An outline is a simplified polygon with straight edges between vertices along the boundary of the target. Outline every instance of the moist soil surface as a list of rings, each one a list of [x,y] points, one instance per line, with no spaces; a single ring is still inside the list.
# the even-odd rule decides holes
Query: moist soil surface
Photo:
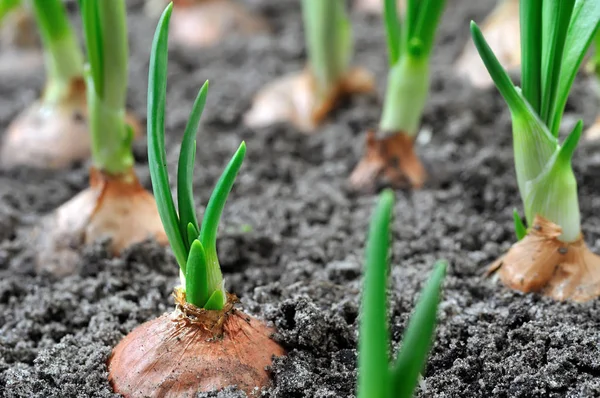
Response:
[[[355,389],[357,332],[365,234],[377,196],[352,194],[345,180],[361,156],[366,128],[377,127],[388,62],[380,17],[352,14],[357,64],[369,68],[378,78],[378,95],[353,98],[342,104],[315,135],[304,135],[284,124],[254,131],[242,126],[242,116],[258,89],[276,77],[302,69],[305,56],[299,1],[252,0],[248,6],[269,19],[273,32],[259,36],[231,38],[214,48],[197,51],[171,47],[168,92],[167,143],[169,164],[174,172],[181,135],[194,97],[205,79],[212,81],[198,141],[195,192],[200,216],[216,180],[241,140],[247,141],[248,155],[223,214],[218,249],[228,291],[238,295],[245,311],[273,324],[289,354],[273,363],[274,382],[265,397],[352,397]],[[417,149],[431,175],[422,191],[398,191],[396,198],[389,300],[392,338],[396,349],[418,294],[436,259],[445,258],[450,264],[440,307],[436,340],[420,388],[419,397],[600,397],[600,300],[577,304],[511,291],[484,277],[486,267],[515,241],[511,214],[514,207],[521,208],[514,172],[509,111],[495,89],[478,90],[454,76],[451,65],[468,39],[468,20],[481,21],[493,6],[492,0],[478,2],[449,0],[433,58],[432,88]],[[82,248],[77,274],[61,279],[35,274],[32,259],[36,249],[27,232],[41,217],[86,187],[89,163],[63,171],[0,171],[0,397],[116,397],[107,381],[106,361],[113,347],[134,327],[173,309],[172,289],[178,282],[178,269],[171,252],[150,241],[132,248],[118,258],[110,258],[104,241]],[[144,122],[149,49],[157,18],[145,17],[141,1],[129,2],[131,69],[129,106]],[[573,162],[579,185],[583,231],[590,247],[600,253],[600,217],[594,210],[600,206],[600,156],[594,144],[582,142]],[[14,69],[0,76],[0,131],[42,91],[43,70],[32,75]],[[581,116],[588,126],[595,117],[598,103],[591,79],[579,76],[567,108],[565,131]],[[135,144],[137,171],[146,188],[151,188],[144,140]],[[243,397],[233,386],[224,391],[197,396]]]

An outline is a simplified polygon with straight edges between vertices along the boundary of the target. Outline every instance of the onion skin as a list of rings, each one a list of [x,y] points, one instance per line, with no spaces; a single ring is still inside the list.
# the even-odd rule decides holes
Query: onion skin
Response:
[[[80,255],[79,250],[82,245],[89,244],[101,238],[111,238],[110,249],[113,255],[118,255],[127,247],[151,237],[164,246],[168,241],[162,225],[154,197],[139,182],[133,170],[118,176],[111,176],[92,167],[90,171],[90,187],[80,193],[45,217],[39,226],[32,231],[31,239],[37,248],[36,263],[36,272],[46,272],[58,277],[66,276],[75,272]]]
[[[427,174],[419,158],[414,150],[414,138],[402,132],[378,139],[373,131],[368,131],[366,139],[366,149],[362,159],[357,165],[351,175],[349,181],[352,188],[358,191],[372,192],[381,184],[387,185],[397,188],[421,188],[426,180]]]
[[[195,315],[190,316],[188,311],[191,305],[178,305],[176,310],[138,326],[115,347],[108,361],[109,379],[114,391],[128,397],[195,397],[198,392],[208,392],[235,385],[249,396],[260,396],[260,389],[270,384],[270,374],[266,367],[271,365],[273,356],[282,356],[286,351],[269,337],[275,331],[259,321],[234,308],[231,299],[223,311],[209,311],[195,308]]]
[[[600,257],[589,250],[582,235],[574,242],[567,243],[557,240],[562,232],[559,226],[538,215],[525,237],[513,245],[506,254],[497,260],[489,267],[488,274],[498,273],[503,283],[509,287],[526,293],[535,292],[551,297],[556,300],[571,300],[579,302],[588,301],[600,296]]]

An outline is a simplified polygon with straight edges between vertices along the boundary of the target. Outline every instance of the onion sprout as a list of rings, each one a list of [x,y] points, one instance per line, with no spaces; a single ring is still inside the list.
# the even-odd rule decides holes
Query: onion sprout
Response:
[[[348,70],[352,54],[352,37],[351,24],[345,10],[345,0],[302,0],[302,7],[306,41],[310,67],[317,84],[317,92],[322,95],[328,92],[331,88],[335,87],[346,74]]]
[[[69,21],[65,7],[61,0],[32,0],[32,4],[34,13],[40,32],[44,49],[47,81],[43,97],[43,101],[47,104],[56,104],[67,98],[70,93],[73,80],[83,75],[83,56]]]
[[[382,132],[395,134],[401,132],[413,137],[417,134],[429,89],[430,80],[429,65],[431,53],[434,43],[435,35],[445,4],[445,0],[407,0],[405,18],[401,22],[398,16],[396,0],[384,0],[384,17],[390,68],[382,117],[380,123],[380,128]]]
[[[148,95],[148,155],[152,184],[162,222],[181,271],[182,283],[186,293],[186,300],[197,307],[212,310],[221,310],[227,300],[216,250],[217,230],[221,214],[245,155],[246,147],[243,141],[217,183],[208,204],[200,227],[196,216],[192,188],[193,174],[196,146],[196,135],[208,92],[208,81],[202,86],[194,103],[184,134],[180,151],[177,173],[177,185],[178,213],[176,210],[169,183],[164,140],[165,132],[164,122],[165,118],[168,52],[168,38],[169,22],[172,10],[172,2],[165,10],[160,19],[153,42],[150,63]]]
[[[390,368],[389,359],[389,335],[387,323],[387,296],[386,292],[388,268],[388,255],[390,243],[390,225],[394,200],[393,193],[387,189],[381,195],[370,225],[366,254],[366,265],[362,306],[362,316],[360,325],[358,398],[410,398],[417,384],[419,375],[423,368],[432,343],[441,286],[445,275],[447,264],[443,261],[437,261],[432,275],[427,283],[406,329],[402,345],[394,364]]]
[[[127,89],[128,51],[126,13],[124,0],[80,0],[89,64],[85,70],[93,161],[95,166],[101,170],[114,175],[125,173],[133,166],[134,161],[131,146],[134,131],[125,123],[125,106]]]
[[[555,1],[543,0],[521,0],[520,7],[521,22],[522,74],[522,90],[516,88],[488,45],[476,24],[471,21],[471,32],[478,51],[495,84],[508,104],[512,116],[515,163],[519,190],[524,203],[527,222],[530,226],[537,214],[560,226],[562,230],[559,240],[566,242],[576,241],[580,236],[581,232],[576,180],[572,170],[571,159],[581,136],[582,124],[580,120],[561,146],[558,141],[559,130],[567,99],[578,69],[600,23],[600,3],[594,1],[576,0]]]

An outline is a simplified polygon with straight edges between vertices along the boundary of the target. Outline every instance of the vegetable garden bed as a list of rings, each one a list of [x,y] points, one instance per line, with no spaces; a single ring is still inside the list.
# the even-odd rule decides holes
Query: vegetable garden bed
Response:
[[[289,353],[273,364],[274,381],[267,397],[350,397],[355,394],[358,320],[365,237],[377,196],[352,194],[346,180],[363,153],[365,131],[379,122],[388,66],[384,28],[379,17],[352,12],[355,47],[354,62],[377,75],[378,95],[355,96],[341,105],[312,136],[285,124],[257,129],[243,127],[242,119],[257,91],[276,77],[303,69],[305,58],[299,0],[251,0],[248,6],[268,19],[273,31],[255,36],[233,37],[212,48],[194,51],[170,46],[167,97],[166,144],[169,169],[175,171],[179,146],[196,92],[208,78],[211,83],[198,141],[194,194],[197,204],[205,205],[221,172],[243,139],[247,145],[246,157],[223,213],[217,245],[226,289],[240,297],[245,312],[272,323],[278,329],[277,339]],[[445,258],[449,264],[441,299],[435,340],[418,397],[600,397],[600,302],[597,298],[586,303],[556,302],[540,295],[515,292],[485,277],[486,268],[515,242],[512,209],[522,207],[514,171],[510,113],[496,88],[480,90],[457,78],[451,66],[470,37],[469,20],[482,21],[495,1],[448,0],[433,53],[431,89],[416,150],[430,174],[422,190],[397,192],[394,210],[390,286],[391,337],[395,346],[401,340],[406,322],[436,259]],[[88,186],[88,163],[83,163],[64,171],[41,171],[27,168],[0,172],[0,397],[116,397],[108,383],[106,361],[113,347],[135,327],[173,309],[172,291],[179,279],[177,262],[169,250],[153,242],[141,243],[113,259],[104,241],[83,248],[77,274],[60,279],[35,274],[35,249],[28,231],[44,215]],[[149,54],[157,19],[145,16],[141,1],[131,1],[128,10],[130,46],[128,108],[145,123]],[[590,249],[600,254],[600,155],[597,144],[582,140],[572,161],[579,187],[582,228]],[[34,72],[12,70],[0,75],[0,132],[43,88],[43,68]],[[568,101],[562,132],[569,132],[579,117],[589,127],[600,109],[591,78],[580,75]],[[151,189],[144,139],[134,143],[135,171],[145,188]],[[245,394],[232,388],[198,396],[241,397]],[[73,15],[77,28],[81,19]]]

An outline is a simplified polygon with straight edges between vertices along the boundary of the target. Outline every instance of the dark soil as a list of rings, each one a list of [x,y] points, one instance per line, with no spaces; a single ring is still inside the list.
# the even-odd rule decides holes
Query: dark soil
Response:
[[[171,49],[167,123],[169,159],[173,171],[183,128],[193,99],[205,78],[212,81],[198,146],[195,191],[200,214],[224,165],[242,139],[248,143],[247,159],[223,214],[219,244],[219,252],[228,290],[241,297],[245,311],[274,323],[279,331],[277,337],[290,353],[274,363],[274,384],[266,397],[352,397],[355,388],[357,331],[365,233],[377,197],[352,195],[346,188],[346,179],[361,154],[365,128],[376,126],[381,104],[376,96],[349,99],[315,135],[306,136],[283,124],[255,132],[241,126],[241,118],[256,91],[273,78],[302,68],[304,57],[299,1],[252,0],[249,5],[269,19],[275,29],[270,35],[229,39],[219,47],[201,51]],[[482,20],[494,1],[449,1],[434,57],[432,91],[422,127],[433,132],[432,140],[417,148],[432,175],[426,187],[418,192],[397,192],[390,292],[391,333],[396,347],[419,292],[436,259],[445,258],[451,263],[445,285],[436,340],[419,393],[420,397],[600,397],[600,300],[580,304],[555,302],[537,295],[515,293],[482,277],[487,266],[515,241],[510,212],[521,205],[513,168],[510,120],[507,108],[495,89],[477,91],[455,77],[450,66],[468,38],[468,20]],[[27,228],[86,186],[88,164],[60,172],[22,170],[0,173],[0,397],[114,397],[108,382],[105,362],[113,346],[134,327],[173,308],[172,289],[178,283],[176,263],[169,252],[148,241],[115,259],[109,257],[102,242],[83,249],[78,274],[59,280],[33,274],[32,256],[35,250],[27,238]],[[591,144],[582,143],[575,160],[584,230],[589,246],[600,252],[599,190],[600,156]],[[130,5],[131,62],[130,107],[145,119],[148,56],[156,19],[144,17],[139,0]],[[357,64],[366,66],[378,76],[381,98],[387,61],[382,25],[377,17],[353,15]],[[41,75],[20,78],[0,76],[0,131],[40,92],[43,82]],[[588,124],[594,119],[598,103],[589,80],[578,78],[565,122],[567,128],[580,116]],[[150,188],[143,141],[135,145],[139,176]],[[243,397],[233,388],[224,392],[199,396]]]

